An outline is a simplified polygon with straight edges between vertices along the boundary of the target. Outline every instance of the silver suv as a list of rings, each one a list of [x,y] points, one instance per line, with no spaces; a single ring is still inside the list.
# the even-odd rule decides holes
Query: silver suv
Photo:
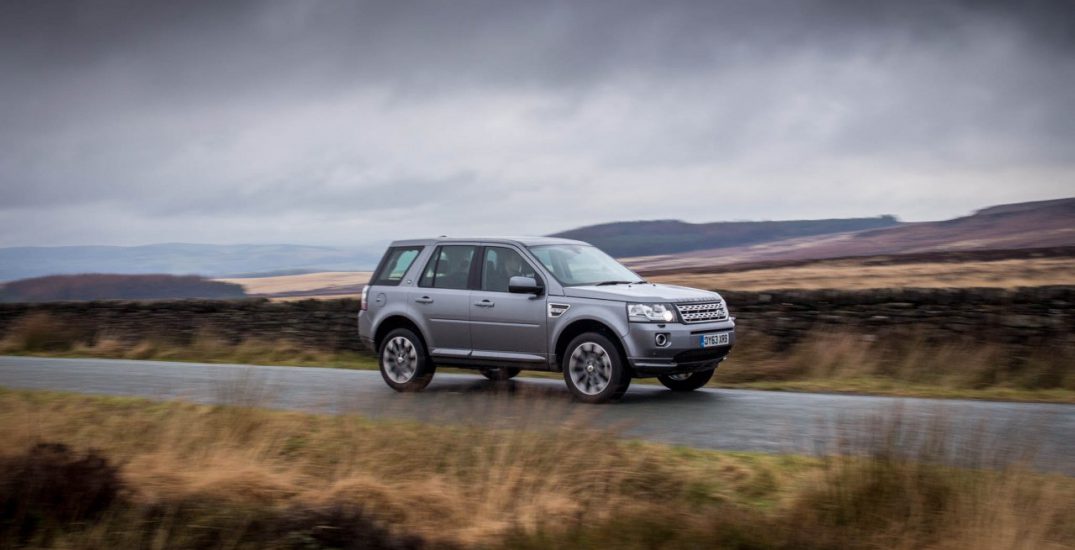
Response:
[[[398,391],[417,391],[427,386],[438,366],[473,368],[492,380],[508,380],[524,369],[561,372],[569,389],[581,401],[596,403],[617,399],[625,393],[632,378],[656,376],[663,385],[675,391],[690,391],[704,386],[735,343],[734,322],[720,294],[691,288],[649,283],[597,248],[583,242],[563,238],[444,238],[392,242],[363,292],[358,322],[360,338],[378,357],[384,382]]]

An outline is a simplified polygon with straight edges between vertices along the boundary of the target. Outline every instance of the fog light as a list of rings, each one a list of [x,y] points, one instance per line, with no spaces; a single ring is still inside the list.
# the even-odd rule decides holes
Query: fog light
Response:
[[[664,347],[668,345],[669,341],[668,335],[665,333],[657,333],[655,336],[655,342],[658,347]]]

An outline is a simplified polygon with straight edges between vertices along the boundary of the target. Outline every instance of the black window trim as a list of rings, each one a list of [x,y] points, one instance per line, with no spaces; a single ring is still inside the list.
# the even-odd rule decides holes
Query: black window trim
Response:
[[[468,275],[468,290],[472,291],[476,290],[480,290],[481,284],[481,277],[484,261],[484,257],[486,246],[482,245],[477,245],[474,260],[471,265],[470,273]]]
[[[425,249],[425,245],[401,245],[399,246],[389,247],[383,255],[371,277],[368,286],[400,286],[405,279],[408,272],[413,268]],[[404,271],[400,279],[396,281],[387,280],[381,280],[382,272],[387,267],[387,263],[395,250],[399,250],[403,251],[410,250],[417,250],[417,254]]]
[[[541,288],[546,288],[544,279],[541,275],[541,271],[535,267],[528,257],[520,250],[513,246],[506,244],[491,244],[480,246],[479,264],[478,269],[474,270],[472,264],[472,290],[484,292],[491,292],[503,294],[508,294],[510,291],[485,290],[481,288],[482,275],[484,270],[485,260],[485,250],[488,248],[505,248],[516,252],[519,256],[530,268],[534,272],[536,280]]]
[[[426,280],[425,275],[429,271],[430,265],[433,265],[433,281],[435,281],[436,275],[436,264],[439,260],[441,246],[435,246],[430,257],[422,268],[419,274],[416,287],[425,288],[433,288],[432,283],[428,285],[425,284]]]
[[[476,263],[475,259],[481,258],[483,247],[481,245],[468,243],[446,243],[436,245],[431,256],[422,269],[418,277],[417,286],[423,288],[447,290],[474,290]],[[475,251],[471,261],[470,268],[467,279],[467,287],[463,289],[439,287],[435,286],[436,275],[441,249],[447,246],[473,247]],[[433,278],[428,285],[424,285],[425,275],[431,264],[434,268],[434,274]],[[480,269],[478,272],[480,277]]]

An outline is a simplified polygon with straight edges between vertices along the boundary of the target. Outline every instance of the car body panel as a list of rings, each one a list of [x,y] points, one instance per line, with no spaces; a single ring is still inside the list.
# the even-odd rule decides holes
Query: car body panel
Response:
[[[625,302],[658,302],[662,303],[677,302],[714,301],[722,299],[718,293],[686,287],[672,285],[648,283],[599,286],[591,285],[566,287],[565,292],[566,296],[612,300],[619,300]]]
[[[424,334],[431,356],[466,356],[471,350],[470,300],[467,292],[454,289],[428,288],[415,287],[407,292],[411,305],[413,315],[425,321],[428,327]]]
[[[547,331],[546,296],[485,291],[470,291],[470,309],[471,339],[474,358],[485,358],[502,357],[505,352],[529,362],[544,362],[547,357]]]

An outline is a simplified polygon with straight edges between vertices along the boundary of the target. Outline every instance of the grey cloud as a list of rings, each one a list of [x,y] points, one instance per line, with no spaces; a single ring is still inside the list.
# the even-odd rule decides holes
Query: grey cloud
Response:
[[[548,232],[585,223],[631,218],[770,218],[893,213],[916,219],[953,215],[995,202],[1069,195],[1075,181],[1075,119],[1070,116],[1070,90],[1075,89],[1075,10],[1069,2],[795,2],[126,2],[5,2],[0,11],[0,245],[161,240],[298,238],[310,242],[389,238],[408,207],[422,214],[414,229],[435,232]],[[302,229],[273,235],[264,228],[280,218]],[[672,212],[651,207],[666,196],[686,197]],[[447,206],[467,204],[462,214]]]

